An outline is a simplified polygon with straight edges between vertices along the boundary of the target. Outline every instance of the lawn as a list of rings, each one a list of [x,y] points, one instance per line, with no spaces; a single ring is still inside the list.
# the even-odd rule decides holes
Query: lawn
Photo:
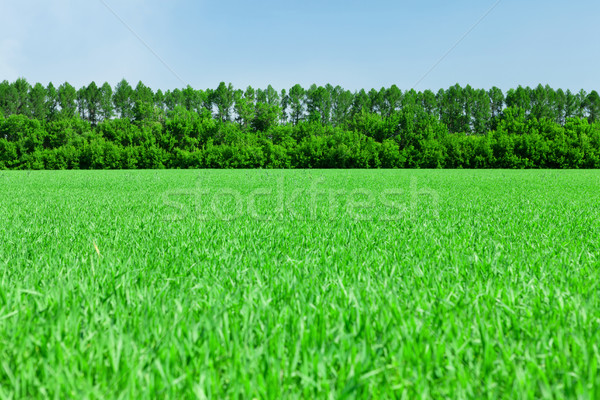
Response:
[[[428,398],[600,398],[600,171],[409,170],[171,171],[74,171],[0,172],[0,398]]]

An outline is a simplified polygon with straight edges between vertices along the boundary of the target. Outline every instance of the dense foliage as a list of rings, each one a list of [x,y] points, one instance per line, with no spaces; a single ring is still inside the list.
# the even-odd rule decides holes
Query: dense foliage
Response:
[[[600,168],[600,97],[596,91],[574,93],[542,86],[511,89],[506,94],[496,87],[487,90],[456,86],[437,92],[402,91],[395,86],[378,90],[352,92],[329,85],[303,88],[299,85],[279,92],[270,86],[264,90],[249,87],[244,91],[222,83],[216,89],[196,90],[190,87],[165,92],[152,90],[140,82],[134,89],[124,79],[113,89],[107,82],[100,87],[94,82],[78,90],[66,82],[57,88],[52,85],[30,84],[22,78],[12,82],[0,82],[0,169],[242,168]]]

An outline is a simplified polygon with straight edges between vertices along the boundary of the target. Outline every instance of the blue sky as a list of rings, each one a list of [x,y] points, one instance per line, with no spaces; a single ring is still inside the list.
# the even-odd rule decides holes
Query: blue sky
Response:
[[[497,1],[431,0],[394,1],[320,0],[191,1],[187,0],[103,0],[170,66],[172,73],[98,0],[4,0],[0,6],[0,79],[12,81],[21,76],[32,82],[60,84],[66,80],[76,86],[107,81],[113,86],[123,77],[134,85],[140,80],[154,89],[171,89],[189,84],[196,88],[214,88],[222,81],[233,83],[235,87],[266,87],[269,83],[280,90],[299,83],[306,87],[313,83],[340,85],[350,90],[386,87],[395,84],[404,90],[411,88]],[[597,27],[600,16],[600,2],[588,0],[573,2],[549,0],[503,0],[493,12],[444,59],[416,88],[437,90],[457,83],[482,88],[497,86],[505,90],[520,85],[548,84],[554,88],[600,90],[600,32]]]

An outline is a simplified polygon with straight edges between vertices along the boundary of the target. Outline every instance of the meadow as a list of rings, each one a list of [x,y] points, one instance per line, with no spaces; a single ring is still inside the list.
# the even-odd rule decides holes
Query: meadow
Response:
[[[596,171],[452,170],[141,170],[137,171],[0,171],[0,399],[35,398],[404,398],[600,398],[600,260],[600,173]]]

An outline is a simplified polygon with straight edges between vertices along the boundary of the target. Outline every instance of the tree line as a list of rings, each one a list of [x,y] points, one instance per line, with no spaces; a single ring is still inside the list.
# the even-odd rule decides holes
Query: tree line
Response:
[[[303,87],[296,84],[288,90],[277,91],[270,85],[265,89],[237,89],[223,82],[215,89],[197,90],[190,87],[163,92],[153,90],[140,82],[134,88],[124,79],[113,88],[107,82],[100,86],[93,82],[78,90],[67,82],[59,86],[28,83],[25,78],[0,83],[0,169],[226,168],[600,168],[600,97],[597,92],[555,90],[548,86],[520,87],[504,92],[496,87],[487,90],[457,85],[437,91],[402,91],[397,86],[353,92],[333,85]]]

